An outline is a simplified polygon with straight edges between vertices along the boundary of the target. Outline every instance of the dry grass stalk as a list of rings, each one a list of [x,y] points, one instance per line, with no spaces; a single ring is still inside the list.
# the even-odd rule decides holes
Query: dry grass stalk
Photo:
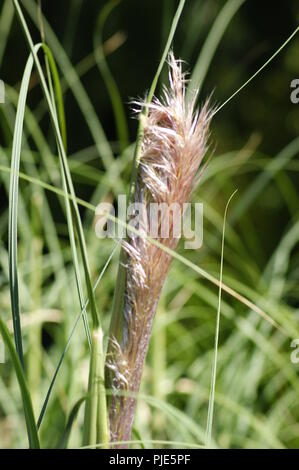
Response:
[[[138,229],[147,236],[150,224],[149,203],[166,203],[170,206],[175,202],[183,211],[183,204],[189,201],[195,178],[205,153],[207,143],[210,114],[207,102],[199,112],[195,113],[194,109],[196,96],[188,106],[185,102],[185,77],[182,71],[181,62],[175,60],[172,53],[169,58],[170,71],[169,76],[170,84],[169,89],[164,88],[164,97],[162,101],[155,99],[149,106],[149,113],[146,119],[142,147],[142,151],[135,192],[134,202],[143,204],[145,208],[139,221]],[[154,317],[159,299],[171,262],[170,256],[144,238],[130,234],[128,240],[123,244],[128,255],[127,262],[126,286],[124,304],[124,324],[122,344],[114,343],[114,362],[109,364],[113,374],[113,393],[110,409],[110,425],[111,441],[130,440],[136,401],[135,397],[139,389],[143,367],[148,347]],[[164,245],[174,250],[180,240],[175,237],[173,221],[171,216],[169,238],[157,238]],[[161,226],[161,216],[159,222],[159,235]]]

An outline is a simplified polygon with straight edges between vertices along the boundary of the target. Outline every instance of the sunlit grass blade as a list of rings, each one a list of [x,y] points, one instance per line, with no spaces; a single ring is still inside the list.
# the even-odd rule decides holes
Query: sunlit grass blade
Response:
[[[214,409],[215,393],[217,366],[218,347],[220,326],[221,302],[222,289],[223,269],[224,250],[225,232],[225,228],[228,208],[231,201],[237,191],[235,191],[230,197],[226,205],[224,215],[222,235],[221,253],[220,270],[219,283],[218,303],[216,321],[215,341],[214,346],[214,354],[211,377],[211,385],[209,401],[208,409],[207,424],[206,435],[206,439],[205,443],[208,448],[211,444],[212,435],[213,417]]]
[[[17,257],[17,243],[18,237],[17,233],[18,229],[18,200],[19,182],[18,175],[19,171],[24,117],[25,108],[28,89],[31,72],[33,65],[33,59],[31,55],[28,60],[24,71],[19,98],[13,140],[11,166],[9,205],[9,221],[8,244],[9,264],[11,304],[16,348],[21,363],[24,368],[24,363],[20,315],[19,302],[18,274]]]
[[[21,362],[14,346],[7,328],[4,322],[0,316],[0,332],[4,342],[10,354],[16,374],[18,381],[22,397],[27,428],[27,430],[30,448],[40,448],[36,424],[35,421],[31,397],[28,389]]]

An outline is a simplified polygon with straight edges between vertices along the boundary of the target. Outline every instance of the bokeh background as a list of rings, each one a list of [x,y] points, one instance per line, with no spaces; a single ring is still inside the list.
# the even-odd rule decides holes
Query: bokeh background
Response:
[[[285,329],[284,333],[228,295],[223,295],[218,358],[213,445],[221,447],[299,447],[298,366],[290,361],[290,340],[299,338],[298,317],[299,159],[299,105],[290,101],[290,82],[299,76],[299,37],[298,33],[281,53],[246,87],[215,116],[211,128],[210,146],[211,160],[193,199],[204,203],[204,246],[196,252],[186,252],[180,247],[180,253],[213,275],[219,277],[222,226],[225,204],[234,190],[239,189],[229,209],[224,260],[224,281],[261,307]],[[144,97],[156,70],[178,2],[174,0],[122,0],[112,9],[101,31],[100,20],[109,2],[88,0],[43,1],[42,5],[44,34],[57,62],[63,91],[67,128],[69,161],[77,196],[94,204],[103,200],[114,201],[117,194],[127,190],[131,168],[133,146],[119,141],[112,104],[100,59],[97,53],[102,33],[106,63],[122,102],[130,144],[135,142],[137,126],[131,103],[132,99]],[[197,444],[204,441],[214,343],[218,290],[194,272],[175,260],[161,299],[149,352],[135,426],[135,438],[168,440]],[[24,342],[29,380],[37,415],[79,309],[62,198],[21,177],[19,217],[19,266],[21,306],[24,319]],[[200,103],[211,95],[212,104],[219,105],[237,90],[280,46],[299,24],[298,3],[294,0],[272,3],[247,0],[240,7],[227,26],[218,46],[212,55],[199,98]],[[11,317],[7,259],[9,166],[18,92],[28,54],[28,47],[9,1],[0,1],[0,78],[6,83],[6,103],[0,106],[0,234],[0,301],[1,315],[9,322]],[[36,72],[31,77],[25,121],[21,170],[24,174],[61,188],[55,141]],[[41,429],[44,447],[58,446],[70,409],[85,391],[88,369],[88,350],[83,328],[79,325],[56,382]],[[174,54],[185,61],[185,69],[191,73],[224,2],[216,0],[187,0],[173,43]],[[26,447],[26,436],[18,387],[9,358],[0,368],[0,447]],[[113,240],[97,240],[94,234],[93,212],[80,208],[95,281],[113,248]],[[97,289],[97,299],[108,328],[118,258],[116,254]],[[37,17],[37,2],[25,0],[22,4],[33,39],[39,43],[41,24]],[[112,159],[108,168],[103,165],[99,121],[111,146]],[[73,426],[69,446],[79,446],[81,442],[82,409]],[[167,81],[167,70],[163,70],[157,93]],[[83,88],[90,99],[87,105]]]

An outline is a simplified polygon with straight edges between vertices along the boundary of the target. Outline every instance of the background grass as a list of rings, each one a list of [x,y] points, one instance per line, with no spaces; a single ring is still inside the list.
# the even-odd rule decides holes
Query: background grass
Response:
[[[219,279],[222,228],[225,205],[234,190],[239,189],[230,206],[227,222],[224,256],[223,281],[261,307],[286,330],[287,336],[226,293],[222,300],[212,445],[222,447],[299,447],[298,366],[290,362],[291,339],[299,338],[298,315],[298,242],[299,232],[298,155],[299,107],[290,102],[290,81],[299,76],[299,40],[297,35],[267,69],[216,115],[212,125],[211,144],[212,158],[193,199],[204,202],[204,245],[200,250],[187,252],[180,246],[179,253]],[[110,201],[128,189],[137,127],[128,103],[131,97],[142,96],[150,86],[165,44],[177,2],[173,0],[143,2],[124,0],[108,12],[107,2],[73,1],[43,3],[45,38],[57,63],[65,107],[69,169],[77,196],[94,205],[103,200]],[[63,190],[57,195],[52,188],[63,188],[55,140],[46,105],[35,68],[30,80],[24,118],[18,201],[18,274],[25,370],[36,419],[39,414],[57,365],[82,306],[78,297],[78,276],[84,279],[82,264],[76,280]],[[213,359],[218,290],[192,270],[174,259],[158,310],[135,421],[134,448],[141,439],[145,447],[198,446],[204,444]],[[225,2],[213,0],[187,0],[174,41],[174,53],[185,60],[191,72],[198,61],[209,65],[201,90],[200,102],[214,91],[212,101],[219,105],[256,71],[286,39],[299,23],[299,11],[295,1],[286,1],[283,6],[273,5],[270,19],[268,9],[258,1],[230,2],[238,10],[221,33],[220,23],[214,23]],[[0,106],[0,175],[1,181],[0,238],[0,313],[12,334],[8,253],[9,188],[12,147],[20,85],[29,51],[10,0],[4,0],[0,14],[0,78],[6,83],[6,104]],[[79,322],[59,371],[40,430],[40,440],[43,447],[61,446],[68,418],[74,416],[68,443],[69,447],[79,447],[82,441],[83,407],[76,404],[86,392],[90,351],[83,324]],[[27,438],[18,379],[7,349],[7,362],[0,365],[0,447],[26,447]],[[79,204],[93,286],[115,246],[113,240],[97,240],[94,231],[94,212]],[[94,293],[104,330],[108,329],[118,261],[116,252]],[[22,4],[34,43],[41,42],[36,1],[27,0]],[[220,43],[205,42],[213,33]],[[165,70],[161,80],[168,80]]]

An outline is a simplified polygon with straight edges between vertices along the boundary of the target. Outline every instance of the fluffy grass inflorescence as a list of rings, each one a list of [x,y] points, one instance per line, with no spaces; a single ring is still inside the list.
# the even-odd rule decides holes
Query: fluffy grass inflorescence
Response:
[[[111,402],[110,413],[110,429],[112,441],[126,441],[130,439],[137,393],[139,389],[144,362],[147,352],[152,325],[160,295],[171,263],[171,256],[148,241],[151,215],[150,208],[151,203],[166,204],[168,208],[178,207],[183,214],[184,204],[189,201],[196,175],[201,164],[207,147],[208,133],[211,114],[207,102],[200,111],[195,112],[196,92],[191,103],[186,105],[185,97],[186,81],[181,62],[175,59],[172,52],[169,56],[169,87],[164,89],[164,96],[162,100],[155,99],[149,104],[148,114],[145,119],[141,151],[141,156],[133,202],[140,208],[137,228],[145,237],[130,233],[123,245],[127,254],[126,269],[126,283],[124,305],[124,324],[121,344],[115,346],[114,363],[110,365],[113,375],[112,383],[114,392]],[[167,239],[161,229],[163,215],[159,213],[158,224],[158,240],[166,247],[173,249],[177,246],[179,239],[175,232],[175,211],[169,211],[169,229]],[[134,219],[134,213],[129,223]]]
[[[205,175],[200,163],[200,186],[193,196],[204,202],[204,247],[189,254],[170,252],[175,260],[160,299],[159,317],[151,334],[151,350],[143,380],[142,399],[135,420],[136,437],[128,446],[158,448],[218,447],[223,448],[299,448],[298,378],[298,258],[299,228],[298,161],[299,144],[294,105],[279,88],[287,89],[298,57],[298,27],[285,39],[294,19],[292,7],[284,4],[279,29],[253,28],[243,0],[158,2],[161,14],[156,22],[158,9],[136,9],[135,2],[99,2],[99,21],[94,21],[97,8],[83,11],[87,21],[82,23],[83,2],[72,2],[63,32],[58,26],[57,3],[48,1],[46,18],[35,0],[3,0],[0,4],[0,64],[6,103],[0,103],[0,176],[1,180],[0,261],[0,448],[42,448],[75,448],[83,446],[100,448],[118,445],[109,441],[105,395],[111,396],[111,379],[115,390],[111,411],[111,427],[123,437],[131,422],[135,401],[119,401],[120,395],[136,397],[142,354],[146,352],[146,325],[149,333],[157,296],[163,278],[149,278],[153,270],[146,260],[157,256],[157,271],[168,270],[168,256],[130,235],[126,248],[135,258],[122,250],[118,278],[112,240],[97,240],[92,223],[98,201],[114,201],[125,189],[133,146],[134,153],[129,200],[164,201],[173,195],[175,159],[167,159],[182,132],[169,136],[180,120],[175,120],[165,97],[162,118],[157,117],[157,101],[151,102],[171,43],[176,42],[179,54],[194,65],[187,88],[186,101],[192,99],[191,89],[214,89],[217,102],[217,151]],[[139,123],[136,144],[127,140],[127,117],[121,96],[133,95],[143,82],[149,89]],[[239,52],[243,57],[248,41],[237,52],[234,46],[240,35],[240,27],[250,32],[250,43],[267,41],[269,50],[257,71],[249,77],[247,63],[235,61]],[[223,259],[224,240],[223,205],[237,186],[240,191],[230,210],[229,227],[225,235],[226,255]],[[112,308],[108,360],[111,370],[103,373],[106,334]],[[89,314],[96,304],[102,328],[93,327]],[[11,53],[24,37],[30,48],[20,47],[18,62]],[[151,83],[152,59],[162,55]],[[184,7],[184,17],[179,34],[185,41],[176,40],[176,31]],[[88,40],[81,44],[78,63],[77,38],[83,32]],[[275,93],[263,93],[270,77],[274,79],[273,89]],[[132,55],[139,60],[138,74],[132,74]],[[154,155],[152,142],[166,150]],[[119,50],[124,41],[123,28],[128,32],[128,44]],[[123,324],[126,281],[127,288],[125,329]],[[164,249],[178,241],[164,238]],[[121,9],[109,25],[114,6]],[[138,228],[147,233],[146,216]],[[115,119],[115,131],[109,110],[110,100]],[[147,21],[151,26],[150,32],[139,28]],[[41,30],[43,49],[38,38],[34,27]],[[219,76],[227,78],[225,86],[219,86]],[[126,422],[117,424],[116,410]],[[256,1],[256,15],[264,16]],[[219,46],[226,52],[219,62]],[[88,49],[94,32],[94,49]],[[279,120],[272,105],[279,106]],[[113,287],[117,295],[111,306]],[[221,334],[218,342],[221,305]],[[227,293],[221,302],[221,289]],[[13,275],[10,283],[8,265]],[[217,357],[217,386],[215,390]]]

